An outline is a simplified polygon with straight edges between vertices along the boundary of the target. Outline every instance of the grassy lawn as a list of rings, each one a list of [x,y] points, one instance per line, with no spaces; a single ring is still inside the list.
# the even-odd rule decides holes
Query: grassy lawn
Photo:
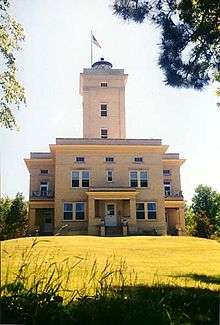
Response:
[[[12,279],[15,275],[19,265],[26,256],[28,267],[28,272],[32,273],[34,269],[46,272],[46,265],[56,262],[60,265],[64,265],[63,261],[68,259],[69,267],[74,268],[72,264],[82,261],[75,268],[74,283],[85,280],[89,273],[96,259],[97,262],[97,269],[102,270],[108,258],[110,263],[116,265],[122,259],[126,261],[127,268],[123,270],[128,276],[137,274],[137,283],[150,284],[157,282],[163,282],[171,284],[177,284],[183,286],[206,287],[212,290],[220,290],[220,244],[216,241],[197,238],[183,237],[150,237],[146,236],[132,237],[110,237],[106,238],[87,236],[59,236],[52,237],[37,237],[38,243],[30,250],[34,238],[25,238],[6,241],[2,242],[2,277],[4,280],[6,272]],[[26,255],[31,251],[30,256]]]

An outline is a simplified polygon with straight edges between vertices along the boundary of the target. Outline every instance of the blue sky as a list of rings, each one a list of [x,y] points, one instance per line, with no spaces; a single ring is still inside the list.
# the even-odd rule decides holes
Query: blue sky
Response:
[[[29,176],[23,159],[29,156],[29,151],[49,151],[48,144],[55,143],[55,137],[82,137],[82,99],[79,94],[79,75],[83,68],[90,66],[90,30],[92,29],[95,36],[101,45],[102,49],[94,48],[94,58],[98,59],[102,56],[111,62],[115,68],[124,68],[129,75],[126,91],[126,126],[128,138],[163,138],[163,143],[170,146],[169,151],[179,152],[182,158],[186,158],[187,162],[182,166],[182,186],[186,199],[190,200],[197,185],[201,183],[207,184],[220,192],[220,109],[216,107],[215,87],[211,86],[202,92],[192,90],[176,89],[166,86],[163,81],[164,77],[157,64],[158,56],[159,30],[146,22],[142,24],[126,23],[113,15],[110,7],[111,1],[95,0],[33,0],[13,0],[12,5],[12,12],[25,29],[26,39],[22,46],[22,50],[17,54],[17,63],[19,70],[19,77],[26,89],[27,106],[15,113],[20,127],[20,132],[0,129],[0,142],[2,173],[2,195],[14,196],[19,190],[28,198]]]

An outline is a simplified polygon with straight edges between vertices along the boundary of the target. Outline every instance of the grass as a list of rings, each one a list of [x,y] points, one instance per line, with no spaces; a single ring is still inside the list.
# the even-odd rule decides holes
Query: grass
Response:
[[[84,285],[90,276],[95,260],[96,266],[96,272],[102,273],[106,265],[106,261],[109,260],[111,264],[119,265],[124,259],[126,262],[126,267],[124,271],[128,277],[132,276],[134,281],[135,273],[137,276],[136,284],[145,284],[150,285],[156,282],[162,283],[173,284],[181,286],[209,288],[211,290],[220,290],[220,244],[216,241],[204,239],[187,237],[124,237],[106,238],[87,236],[83,236],[63,237],[56,236],[52,237],[38,237],[38,243],[33,248],[34,253],[27,261],[28,272],[31,274],[33,270],[39,268],[39,272],[45,271],[45,263],[56,263],[59,265],[64,265],[64,261],[68,261],[68,266],[75,265],[74,283],[71,284],[76,287]],[[3,283],[7,272],[11,281],[16,275],[24,257],[24,253],[29,250],[33,242],[34,238],[21,238],[2,242],[2,275]]]
[[[2,264],[2,281],[0,289],[0,302],[1,308],[0,323],[32,325],[44,324],[51,325],[72,324],[81,325],[118,324],[123,325],[142,324],[193,325],[204,324],[217,325],[219,320],[220,258],[220,247],[218,242],[204,239],[181,237],[140,237],[106,238],[83,236],[74,237],[56,237],[26,238],[1,242]]]

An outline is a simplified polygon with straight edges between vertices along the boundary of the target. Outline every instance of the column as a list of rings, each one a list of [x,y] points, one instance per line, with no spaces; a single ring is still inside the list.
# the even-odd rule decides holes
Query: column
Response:
[[[131,198],[130,201],[130,217],[128,225],[129,234],[136,234],[137,232],[136,215],[136,200],[135,198]]]
[[[88,234],[95,235],[97,234],[97,231],[95,223],[95,199],[93,198],[89,198],[88,201]]]
[[[184,234],[185,226],[185,221],[184,214],[185,216],[184,209],[185,208],[181,207],[179,209],[179,225],[181,229],[180,233],[179,234],[179,235],[183,235]]]

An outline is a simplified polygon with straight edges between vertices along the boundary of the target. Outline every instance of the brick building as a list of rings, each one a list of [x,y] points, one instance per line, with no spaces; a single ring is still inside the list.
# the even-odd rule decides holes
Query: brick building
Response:
[[[83,138],[56,138],[56,144],[51,144],[49,153],[31,153],[29,159],[25,159],[30,175],[29,223],[31,227],[43,234],[52,234],[56,233],[65,234],[123,235],[132,234],[182,234],[184,230],[184,202],[181,189],[180,174],[180,167],[184,161],[177,153],[167,153],[168,145],[163,145],[161,139],[127,139],[125,125],[125,87],[128,75],[124,73],[124,69],[113,69],[112,64],[102,59],[80,73],[80,93],[83,98]]]

